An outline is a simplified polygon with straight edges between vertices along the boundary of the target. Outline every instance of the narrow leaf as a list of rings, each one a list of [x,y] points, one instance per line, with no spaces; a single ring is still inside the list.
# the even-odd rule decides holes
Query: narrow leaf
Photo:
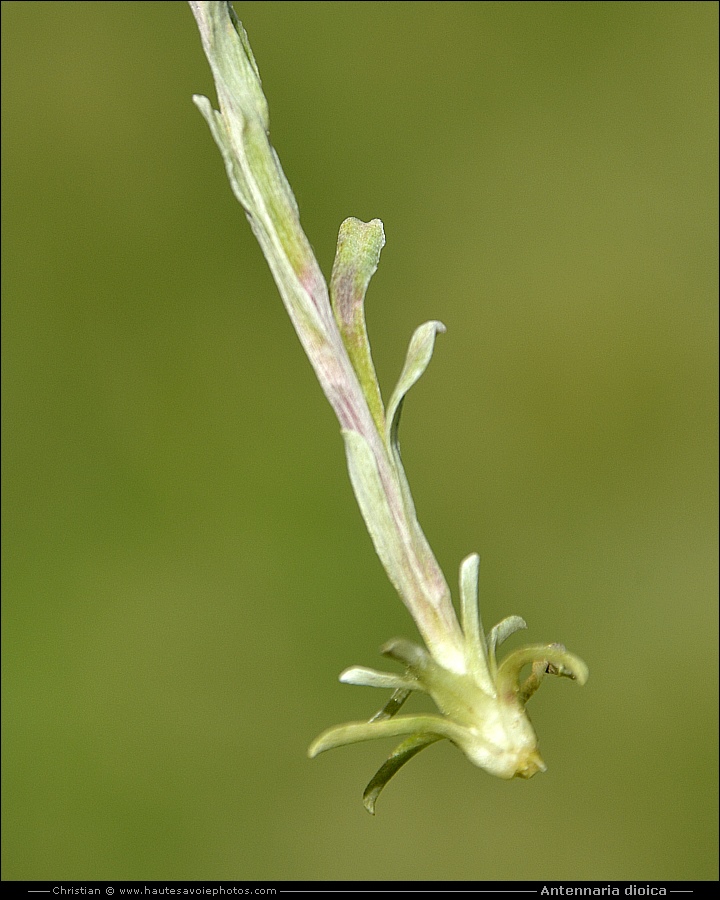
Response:
[[[461,620],[469,656],[468,663],[474,674],[478,683],[488,695],[493,696],[495,692],[492,678],[489,670],[485,640],[480,616],[478,600],[479,558],[478,554],[472,554],[461,563],[460,576]]]
[[[213,137],[221,153],[227,175],[236,198],[247,211],[251,202],[246,180],[237,164],[222,115],[217,111],[213,109],[211,104],[207,97],[193,94],[193,101],[205,119],[211,131]]]
[[[385,243],[383,224],[378,218],[366,223],[352,217],[345,220],[340,228],[335,259],[330,282],[330,294],[333,311],[345,345],[365,395],[379,433],[384,435],[385,419],[383,404],[371,353],[366,327],[364,301],[368,285],[377,268],[381,250]]]
[[[420,689],[417,682],[409,676],[382,672],[364,667],[356,666],[344,670],[339,677],[339,681],[342,683],[381,688],[400,689],[411,691]]]
[[[258,69],[246,33],[231,4],[222,0],[211,0],[204,2],[190,0],[189,4],[197,23],[205,53],[210,64],[221,104],[227,99],[231,101],[232,107],[240,110],[243,118],[256,117],[266,129],[270,126],[267,102],[264,96]]]
[[[387,407],[386,437],[388,446],[397,447],[398,443],[397,437],[401,411],[405,396],[409,390],[419,379],[426,369],[432,357],[436,333],[445,333],[445,327],[440,321],[430,321],[420,326],[413,335],[407,353],[404,367]]]
[[[491,629],[487,637],[488,659],[490,670],[493,678],[497,670],[496,649],[510,636],[515,632],[528,628],[525,620],[518,616],[509,616],[502,620]]]
[[[371,780],[363,793],[363,804],[371,815],[375,815],[375,806],[378,796],[394,775],[419,752],[438,740],[442,739],[442,735],[421,733],[412,736],[403,742],[397,747]]]
[[[341,746],[387,737],[396,737],[418,733],[431,733],[449,739],[461,746],[467,734],[466,730],[458,726],[451,721],[438,715],[426,714],[427,715],[398,716],[374,723],[360,722],[352,722],[332,727],[328,729],[315,739],[308,749],[308,755],[312,758],[325,751]]]
[[[412,523],[420,555],[432,554],[427,541],[419,525],[411,492],[402,462],[399,443],[399,424],[405,397],[410,388],[417,382],[426,369],[432,356],[436,333],[445,331],[445,325],[436,321],[430,321],[419,327],[415,332],[409,345],[403,370],[387,406],[385,439],[393,460],[403,497],[407,518]]]
[[[369,720],[370,723],[381,721],[395,717],[413,691],[410,689],[399,689],[394,691],[391,697],[385,705],[375,714]]]

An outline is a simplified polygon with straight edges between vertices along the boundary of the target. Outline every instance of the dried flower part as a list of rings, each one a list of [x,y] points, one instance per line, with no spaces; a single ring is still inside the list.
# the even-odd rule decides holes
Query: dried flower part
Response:
[[[402,674],[384,673],[358,666],[345,670],[340,681],[393,690],[392,698],[367,722],[349,723],[326,730],[310,747],[311,756],[336,746],[383,737],[405,737],[368,785],[363,801],[371,813],[380,790],[409,759],[438,739],[447,738],[460,747],[472,763],[501,778],[528,777],[544,769],[525,704],[547,674],[567,676],[583,684],[587,677],[586,665],[558,644],[529,646],[513,652],[498,664],[495,652],[505,639],[526,626],[522,618],[512,615],[484,634],[477,603],[479,558],[473,554],[460,565],[460,623],[452,603],[449,587],[419,524],[399,449],[399,425],[405,397],[429,366],[437,334],[446,330],[437,320],[420,325],[412,337],[401,374],[385,408],[375,371],[365,321],[365,296],[385,242],[382,222],[347,218],[341,225],[329,290],[301,225],[297,204],[269,138],[269,118],[258,70],[244,29],[228,2],[189,0],[217,89],[219,111],[204,97],[193,97],[220,150],[233,192],[242,205],[271,270],[291,321],[341,426],[351,482],[374,547],[390,579],[414,619],[428,649],[398,638],[388,643],[381,652],[405,666]],[[433,699],[441,715],[396,715],[412,691],[427,692]],[[532,672],[521,684],[520,671],[529,664]]]

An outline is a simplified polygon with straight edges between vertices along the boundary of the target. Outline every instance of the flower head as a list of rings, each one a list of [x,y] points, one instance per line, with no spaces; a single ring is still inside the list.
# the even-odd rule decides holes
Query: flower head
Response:
[[[422,647],[403,639],[392,640],[381,649],[383,654],[404,664],[406,670],[400,675],[356,667],[345,670],[339,678],[345,683],[394,689],[390,703],[368,722],[349,723],[329,729],[317,738],[308,751],[312,756],[337,746],[385,737],[409,736],[395,750],[367,787],[364,798],[366,807],[372,813],[379,792],[402,765],[431,743],[445,737],[459,747],[473,764],[500,778],[529,778],[546,768],[539,754],[537,738],[524,706],[547,674],[566,676],[584,684],[589,673],[585,664],[559,644],[525,646],[511,653],[498,663],[496,653],[498,646],[513,633],[527,626],[519,616],[508,617],[493,627],[487,635],[483,633],[477,603],[479,559],[474,553],[461,563],[460,586],[465,663],[464,672],[448,671]],[[411,691],[422,691],[431,696],[442,715],[395,716]],[[530,664],[530,674],[520,682],[521,669]]]

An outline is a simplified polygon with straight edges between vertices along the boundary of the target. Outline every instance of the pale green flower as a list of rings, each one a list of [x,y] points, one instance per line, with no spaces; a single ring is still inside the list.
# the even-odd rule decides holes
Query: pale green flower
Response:
[[[340,422],[352,485],[375,549],[391,581],[415,621],[427,648],[396,638],[381,651],[405,666],[402,675],[355,667],[340,674],[342,682],[393,689],[389,703],[369,721],[336,726],[323,733],[310,747],[311,756],[336,746],[388,736],[407,736],[368,785],[364,801],[371,812],[380,789],[405,762],[436,739],[449,738],[474,764],[501,778],[528,777],[544,769],[535,734],[524,707],[546,674],[564,675],[584,683],[587,677],[586,665],[559,645],[531,645],[511,653],[498,665],[495,650],[509,635],[527,626],[517,615],[504,620],[484,635],[477,606],[478,556],[467,557],[460,569],[461,623],[457,618],[446,581],[419,524],[399,452],[398,427],[405,397],[430,363],[436,335],[446,330],[439,321],[422,324],[411,339],[403,371],[386,407],[377,381],[365,325],[364,300],[369,281],[376,270],[385,241],[382,223],[377,218],[366,224],[352,217],[341,224],[329,291],[300,223],[296,202],[269,140],[268,108],[247,36],[229,2],[190,2],[214,77],[220,110],[214,111],[207,97],[193,97],[222,153],[229,180],[267,259],[289,315],[323,389]],[[432,697],[442,715],[395,716],[411,691],[424,691]],[[520,670],[529,663],[532,673],[521,683]]]

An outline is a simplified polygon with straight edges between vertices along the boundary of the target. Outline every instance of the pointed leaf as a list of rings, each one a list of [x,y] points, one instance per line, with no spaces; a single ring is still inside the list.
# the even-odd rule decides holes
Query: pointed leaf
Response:
[[[381,648],[381,654],[405,664],[413,675],[422,674],[435,664],[432,657],[422,646],[404,638],[393,638],[385,643]]]
[[[399,424],[405,396],[409,390],[419,379],[426,369],[432,356],[436,333],[445,331],[445,325],[436,321],[430,321],[416,329],[409,346],[404,367],[386,410],[386,428],[385,439],[392,456],[402,494],[407,517],[412,524],[420,554],[431,553],[427,541],[419,525],[413,499],[402,462],[399,444]]]
[[[404,367],[397,384],[388,404],[386,419],[386,438],[388,446],[396,448],[398,444],[398,430],[403,401],[408,391],[419,379],[426,369],[432,357],[436,333],[445,333],[445,327],[440,321],[430,321],[420,326],[413,335],[407,353]]]
[[[220,103],[229,102],[244,118],[253,117],[258,119],[267,131],[269,125],[269,118],[267,102],[264,96],[258,69],[247,35],[229,2],[201,2],[190,0],[189,4],[197,23],[205,53],[212,70]]]
[[[478,554],[472,554],[461,563],[460,576],[461,620],[468,650],[468,664],[472,671],[478,684],[491,696],[495,693],[493,682],[488,665],[486,646],[479,609],[478,596],[479,565],[480,561]]]
[[[417,733],[431,733],[449,739],[461,747],[467,734],[466,730],[446,719],[436,715],[426,714],[427,715],[399,716],[373,723],[361,722],[352,722],[330,728],[313,741],[308,750],[310,759],[325,751],[341,746],[387,737],[395,737]]]
[[[516,632],[527,628],[527,624],[523,618],[519,616],[514,615],[505,618],[495,625],[490,631],[488,635],[488,644],[492,643],[493,647],[497,648],[510,636]]]
[[[238,200],[246,210],[249,206],[251,201],[246,180],[236,162],[231,143],[225,127],[224,119],[218,111],[214,110],[208,98],[200,95],[193,95],[193,101],[203,116],[220,151],[233,192]]]
[[[502,620],[491,629],[487,637],[488,659],[489,667],[493,678],[497,671],[496,649],[510,636],[519,630],[528,628],[525,620],[518,616],[509,616]]]
[[[394,717],[402,707],[412,692],[412,689],[396,689],[393,693],[389,701],[375,714],[369,720],[370,723],[381,721]]]
[[[420,689],[415,680],[408,676],[382,672],[368,668],[356,666],[343,670],[338,679],[342,683],[382,688],[401,689],[410,691]]]
[[[441,740],[442,736],[435,734],[424,734],[420,733],[412,736],[398,746],[371,780],[363,793],[363,804],[371,815],[375,815],[375,804],[380,793],[395,774],[418,753],[434,742]]]

